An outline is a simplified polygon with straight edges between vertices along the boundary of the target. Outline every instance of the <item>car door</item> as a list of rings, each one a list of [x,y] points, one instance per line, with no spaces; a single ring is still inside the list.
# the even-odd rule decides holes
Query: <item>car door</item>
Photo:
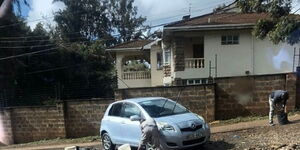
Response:
[[[108,133],[115,144],[123,144],[122,138],[123,136],[121,129],[122,123],[124,123],[124,118],[122,118],[121,113],[123,105],[123,103],[117,103],[113,105],[112,106],[108,113],[108,115],[105,121],[105,125],[106,125],[108,129]]]
[[[125,118],[123,126],[121,128],[125,135],[124,135],[126,143],[127,143],[133,146],[138,146],[138,145],[140,141],[141,135],[140,122],[138,121],[131,121],[130,118],[132,116],[137,115],[141,117],[142,115],[142,113],[139,107],[132,103],[124,103],[123,108],[122,114],[123,116],[121,117]]]

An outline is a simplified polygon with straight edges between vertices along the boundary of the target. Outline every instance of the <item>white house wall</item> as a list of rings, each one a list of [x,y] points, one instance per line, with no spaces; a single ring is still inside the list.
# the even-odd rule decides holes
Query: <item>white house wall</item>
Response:
[[[160,52],[162,53],[162,50],[161,45],[155,45],[151,47],[150,55],[151,59],[151,86],[163,86],[163,82],[164,74],[162,69],[158,69],[157,66],[157,53]]]
[[[280,73],[292,72],[294,50],[293,50],[295,46],[292,46],[285,44],[274,45],[273,43],[268,40],[260,40],[253,37],[250,30],[226,30],[222,31],[198,32],[180,33],[175,36],[181,35],[188,39],[192,37],[204,37],[205,61],[205,68],[199,69],[186,69],[183,71],[175,72],[173,78],[189,79],[198,78],[205,78],[209,77],[209,61],[211,61],[213,68],[215,65],[215,55],[217,55],[217,73],[217,77],[222,77],[241,76],[246,75],[246,71],[249,71],[251,76],[252,75],[273,74]],[[221,45],[221,35],[234,35],[239,34],[239,45]],[[191,58],[192,46],[188,46],[189,40],[187,40],[185,47],[185,58]],[[215,76],[214,70],[212,70],[212,76]]]

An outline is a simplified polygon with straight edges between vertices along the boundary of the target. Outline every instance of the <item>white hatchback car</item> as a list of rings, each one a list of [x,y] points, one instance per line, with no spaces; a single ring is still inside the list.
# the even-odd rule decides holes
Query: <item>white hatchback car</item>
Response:
[[[169,99],[158,97],[152,97],[148,98],[138,98],[125,100],[116,102],[110,105],[106,111],[102,120],[101,123],[100,133],[102,138],[103,146],[104,150],[113,150],[116,145],[129,144],[134,147],[138,147],[141,136],[140,122],[138,120],[142,117],[146,119],[148,118],[152,118],[156,121],[161,133],[161,145],[167,149],[182,149],[202,145],[210,140],[210,128],[203,118],[191,112],[181,105]]]

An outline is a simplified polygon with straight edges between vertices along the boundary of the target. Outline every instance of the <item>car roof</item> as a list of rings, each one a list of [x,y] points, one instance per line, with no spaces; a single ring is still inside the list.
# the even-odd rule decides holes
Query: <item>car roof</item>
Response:
[[[123,101],[138,103],[146,101],[154,100],[161,99],[167,99],[163,97],[142,97],[140,98],[134,98],[122,100]]]

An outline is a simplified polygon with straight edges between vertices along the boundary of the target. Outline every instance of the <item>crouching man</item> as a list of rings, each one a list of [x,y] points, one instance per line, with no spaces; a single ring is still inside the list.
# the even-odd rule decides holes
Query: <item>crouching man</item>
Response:
[[[279,90],[275,90],[277,91],[274,91],[270,94],[269,99],[270,110],[269,115],[269,124],[270,126],[274,126],[273,118],[274,116],[274,111],[277,111],[279,116],[281,115],[286,115],[286,112],[287,114],[286,105],[288,98],[289,100],[289,95],[287,91]],[[288,122],[287,117],[288,116],[285,116],[286,121]],[[279,120],[278,120],[279,122],[281,121]],[[277,117],[279,118],[281,117]]]
[[[154,150],[161,150],[160,145],[160,135],[159,130],[156,123],[154,119],[149,119],[145,120],[143,119],[139,122],[141,122],[141,125],[140,125],[142,133],[142,136],[138,150],[146,150],[146,146],[147,148],[148,144],[150,144],[152,145]]]

